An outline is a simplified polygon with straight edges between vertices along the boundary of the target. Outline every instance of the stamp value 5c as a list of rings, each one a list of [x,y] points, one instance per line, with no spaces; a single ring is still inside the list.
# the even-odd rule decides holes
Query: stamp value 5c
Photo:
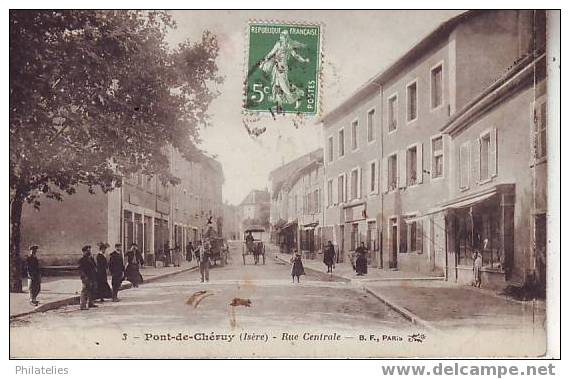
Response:
[[[279,23],[262,23],[250,22],[248,26],[248,70],[245,85],[245,102],[244,106],[247,111],[278,113],[291,113],[313,115],[318,114],[320,81],[321,35],[321,25],[310,25]]]

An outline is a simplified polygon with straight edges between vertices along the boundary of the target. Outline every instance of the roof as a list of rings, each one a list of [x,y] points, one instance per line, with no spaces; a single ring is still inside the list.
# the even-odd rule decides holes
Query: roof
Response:
[[[316,159],[320,159],[322,161],[324,157],[324,152],[322,147],[301,156],[271,171],[269,175],[269,179],[272,183],[272,187],[271,190],[274,197],[276,197],[281,188],[287,181],[291,175],[301,168],[310,164]]]
[[[459,132],[477,118],[478,115],[485,111],[496,102],[505,99],[509,93],[528,83],[532,79],[533,67],[539,60],[544,59],[544,53],[537,58],[530,54],[522,57],[506,70],[501,77],[494,81],[491,85],[487,87],[477,96],[470,101],[461,109],[452,116],[440,130],[443,134],[449,134],[453,135]]]
[[[264,203],[268,203],[270,200],[269,192],[266,190],[252,190],[244,199],[240,204],[241,205],[255,204]]]
[[[361,102],[365,98],[376,91],[382,85],[400,73],[403,68],[414,62],[428,50],[432,48],[434,44],[448,37],[455,27],[466,20],[487,11],[481,10],[470,10],[452,18],[441,24],[429,34],[417,43],[402,56],[384,70],[379,73],[370,79],[350,96],[342,103],[317,121],[328,125],[341,117],[345,112]]]

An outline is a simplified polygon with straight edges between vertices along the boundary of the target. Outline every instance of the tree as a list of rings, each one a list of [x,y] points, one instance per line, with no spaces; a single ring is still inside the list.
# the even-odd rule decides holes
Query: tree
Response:
[[[185,42],[172,49],[166,44],[165,35],[176,26],[167,12],[123,11],[10,11],[9,69],[10,73],[10,222],[10,291],[21,292],[20,253],[20,231],[22,210],[26,201],[39,209],[41,196],[62,200],[65,194],[72,195],[78,185],[86,185],[91,193],[99,186],[104,193],[120,186],[122,176],[138,171],[157,176],[164,182],[177,182],[169,172],[168,145],[177,148],[187,159],[198,159],[201,155],[195,143],[199,141],[199,126],[208,124],[207,108],[218,93],[213,88],[222,81],[217,68],[218,43],[215,35],[205,31],[198,43]]]

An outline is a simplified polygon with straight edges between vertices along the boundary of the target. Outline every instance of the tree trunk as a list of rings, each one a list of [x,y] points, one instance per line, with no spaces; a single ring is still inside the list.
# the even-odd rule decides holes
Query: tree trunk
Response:
[[[10,282],[10,292],[15,293],[19,293],[23,292],[22,287],[22,277],[21,268],[22,268],[20,251],[21,231],[21,219],[24,202],[24,197],[17,193],[11,204],[10,217],[11,226],[10,245],[10,257],[9,262]]]

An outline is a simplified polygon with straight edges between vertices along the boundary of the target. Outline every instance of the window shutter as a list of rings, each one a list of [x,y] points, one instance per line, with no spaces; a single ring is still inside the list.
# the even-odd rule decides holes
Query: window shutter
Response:
[[[357,173],[358,171],[358,179],[357,190],[358,188],[357,198],[362,198],[362,189],[363,179],[362,170],[359,166]]]
[[[423,253],[423,220],[419,218],[416,222],[416,245],[417,253]]]
[[[406,178],[407,174],[406,165],[406,150],[402,150],[398,152],[398,177],[397,175],[398,183],[398,187],[401,188],[405,188],[406,186]]]
[[[420,143],[416,145],[416,152],[417,166],[416,171],[417,183],[419,184],[423,182],[423,145],[424,144]]]
[[[473,141],[472,154],[472,164],[471,168],[473,180],[474,183],[478,183],[480,179],[480,140],[481,139],[477,138]]]
[[[490,140],[489,163],[489,171],[490,177],[493,177],[497,175],[497,164],[498,159],[497,152],[498,154],[497,143],[497,130],[498,129],[494,128],[491,131],[490,136]]]
[[[352,190],[353,172],[349,170],[349,174],[345,180],[346,184],[347,184],[346,193],[346,197],[345,197],[349,202],[352,198]]]
[[[388,161],[387,157],[384,157],[382,160],[382,174],[381,178],[383,187],[383,191],[384,193],[388,192]]]

